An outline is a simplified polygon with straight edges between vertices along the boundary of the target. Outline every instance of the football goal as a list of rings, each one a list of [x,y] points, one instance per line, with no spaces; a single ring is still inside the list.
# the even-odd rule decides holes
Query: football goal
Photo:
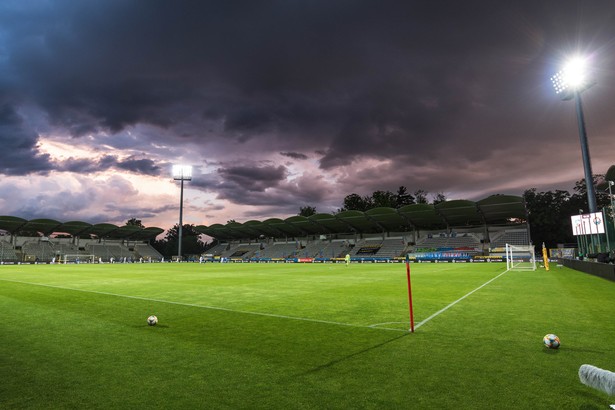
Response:
[[[63,256],[63,259],[61,259],[62,263],[66,264],[71,263],[95,263],[95,255],[73,254],[74,255],[68,254]]]
[[[514,245],[506,244],[506,258],[507,270],[516,271],[536,271],[536,262],[534,245]]]

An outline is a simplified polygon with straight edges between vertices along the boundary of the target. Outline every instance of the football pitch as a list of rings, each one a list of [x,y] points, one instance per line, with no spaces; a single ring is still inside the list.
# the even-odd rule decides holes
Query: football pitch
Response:
[[[416,332],[410,334],[405,264],[223,264],[22,265],[0,266],[0,409],[44,408],[277,409],[380,409],[607,408],[615,399],[581,384],[577,375],[580,364],[590,364],[615,372],[615,283],[562,267],[532,272],[505,272],[505,264],[426,264],[411,264]],[[542,337],[548,333],[558,334],[563,345],[557,351],[543,348]],[[159,319],[158,326],[148,326],[145,319],[154,313]]]

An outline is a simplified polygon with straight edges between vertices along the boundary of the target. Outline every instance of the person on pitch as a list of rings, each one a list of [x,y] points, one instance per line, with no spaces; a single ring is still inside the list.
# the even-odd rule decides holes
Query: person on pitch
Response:
[[[345,262],[346,266],[349,266],[350,264],[350,254],[346,254],[345,258]]]

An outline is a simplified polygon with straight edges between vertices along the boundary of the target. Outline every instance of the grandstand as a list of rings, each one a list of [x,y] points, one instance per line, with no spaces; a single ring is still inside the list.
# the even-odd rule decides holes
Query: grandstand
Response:
[[[146,243],[140,244],[135,244],[134,249],[134,255],[135,259],[141,259],[149,261],[156,260],[161,260],[162,256],[159,252],[150,245]]]
[[[71,243],[54,243],[53,246],[57,254],[64,255],[71,255],[86,254],[85,250],[80,249],[79,247]]]
[[[350,252],[350,246],[347,240],[333,240],[330,242],[325,244],[325,246],[321,248],[317,254],[311,257],[318,258],[341,258],[346,254]]]
[[[219,243],[213,247],[207,250],[206,255],[207,256],[213,258],[219,258],[225,250],[229,249],[230,245],[229,243],[225,242],[221,243]]]
[[[126,261],[153,260],[159,261],[163,256],[147,243],[135,244],[132,250],[127,246],[121,242],[113,243],[99,243],[95,241],[81,240],[85,247],[80,247],[70,243],[62,242],[56,243],[53,238],[44,240],[28,238],[20,238],[17,242],[17,247],[5,241],[0,241],[0,262],[4,263],[29,262],[49,263],[55,260],[57,262],[63,259],[65,255],[70,255],[74,256],[83,255],[94,255],[96,261],[109,262],[113,259],[115,261],[123,261],[126,257]]]
[[[492,234],[491,243],[491,248],[503,248],[506,244],[517,245],[526,245],[530,243],[529,235],[527,229],[508,229]]]
[[[298,248],[296,241],[291,243],[285,242],[275,242],[263,248],[263,250],[259,254],[259,258],[264,259],[283,259],[297,256]]]
[[[96,258],[101,258],[105,261],[110,261],[112,257],[114,261],[119,261],[125,258],[133,258],[134,254],[125,245],[118,243],[104,243],[100,244],[89,244],[86,248],[87,253],[95,255]]]
[[[338,260],[349,253],[353,259],[358,261],[402,259],[406,255],[429,255],[429,259],[489,261],[490,248],[502,241],[521,245],[530,243],[529,231],[522,197],[503,195],[495,195],[476,202],[463,200],[447,201],[436,205],[414,204],[397,209],[389,208],[378,208],[365,211],[346,211],[335,214],[316,214],[309,217],[293,216],[285,220],[274,218],[264,221],[249,221],[244,224],[233,222],[226,225],[196,226],[197,230],[227,244],[224,255],[243,260],[262,260],[270,258],[285,258],[306,261]],[[287,243],[300,243],[295,252],[290,252],[290,248],[280,252],[281,240],[276,241],[276,237]],[[245,249],[245,244],[259,242],[259,250]],[[260,238],[274,238],[261,243]]]
[[[237,246],[231,247],[223,252],[222,251],[221,257],[227,258],[233,260],[248,260],[256,255],[257,257],[261,249],[261,243],[239,243]]]
[[[12,245],[0,239],[0,263],[9,262],[11,263],[18,262],[20,259]]]
[[[319,239],[315,239],[310,241],[301,249],[297,252],[297,256],[301,258],[315,258],[320,256],[324,254],[324,250],[327,245],[327,243]]]
[[[478,232],[457,232],[445,234],[438,230],[425,232],[417,238],[418,242],[413,245],[409,244],[410,236],[401,235],[385,238],[376,234],[367,234],[357,240],[337,239],[304,238],[300,241],[294,242],[269,242],[247,243],[230,241],[207,251],[206,255],[213,259],[213,251],[223,257],[233,260],[255,261],[278,260],[282,259],[291,260],[297,259],[332,260],[343,258],[346,254],[350,254],[352,259],[361,261],[403,258],[407,254],[439,252],[465,259],[477,255],[484,255],[489,249],[489,244]]]
[[[111,257],[116,259],[137,260],[142,257],[160,259],[161,255],[149,245],[148,241],[161,234],[164,230],[156,227],[144,228],[132,225],[118,226],[106,223],[94,224],[79,221],[61,222],[49,219],[35,219],[29,221],[18,217],[8,216],[0,216],[0,233],[2,237],[0,249],[0,263],[47,263],[60,260],[66,255],[96,255],[96,260],[109,261]],[[21,236],[25,231],[27,235]]]
[[[375,257],[382,245],[382,238],[371,238],[369,239],[361,239],[357,241],[348,253],[350,254],[351,258],[356,258]]]
[[[380,248],[377,254],[378,257],[391,258],[400,257],[404,255],[407,247],[406,243],[403,238],[390,238],[383,240]]]
[[[21,249],[22,253],[24,256],[24,261],[35,262],[47,262],[52,260],[56,256],[56,252],[55,250],[49,241],[43,241],[37,240],[35,241],[29,241],[22,244]]]
[[[196,230],[215,239],[219,243],[202,254],[208,261],[226,260],[237,261],[337,261],[349,253],[355,261],[403,260],[404,255],[426,255],[437,260],[442,258],[470,260],[476,256],[487,257],[498,252],[505,244],[526,245],[530,243],[529,230],[522,197],[507,195],[494,195],[479,201],[455,200],[432,205],[426,204],[412,204],[397,209],[381,207],[364,212],[352,210],[331,214],[316,214],[309,217],[293,216],[286,219],[273,218],[263,221],[252,220],[245,223],[230,222],[225,225],[197,226]],[[37,220],[27,221],[21,218],[0,216],[0,229],[8,233],[9,239],[4,241],[0,250],[0,260],[8,262],[47,262],[65,255],[94,255],[97,262],[121,261],[162,260],[162,256],[148,244],[149,240],[162,233],[163,229],[105,224],[94,225],[76,221],[64,223],[51,220]],[[40,237],[19,237],[20,231],[40,233]]]
[[[474,233],[450,233],[439,232],[435,233],[431,233],[417,241],[416,246],[417,249],[432,249],[430,250],[444,249],[448,250],[455,249],[460,249],[476,251],[481,250],[481,239]]]

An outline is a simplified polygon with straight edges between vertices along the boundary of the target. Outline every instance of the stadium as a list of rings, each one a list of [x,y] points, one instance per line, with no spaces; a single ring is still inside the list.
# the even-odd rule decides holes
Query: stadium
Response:
[[[593,172],[588,137],[590,133],[595,170],[613,164],[615,13],[612,2],[546,2],[296,1],[28,1],[0,1],[0,339],[0,409],[327,409],[615,409],[615,164],[604,174]]]
[[[202,258],[165,260],[148,244],[162,229],[0,216],[0,228],[8,234],[1,239],[0,299],[3,309],[3,376],[0,403],[4,408],[411,408],[513,408],[606,406],[609,394],[578,382],[579,366],[586,363],[609,368],[615,359],[609,341],[615,333],[612,323],[614,287],[602,277],[566,267],[575,260],[553,259],[536,262],[523,200],[517,196],[495,195],[480,201],[458,201],[316,215],[197,227],[216,241]],[[558,335],[559,350],[544,348],[543,335]],[[19,232],[37,232],[39,237],[19,236]],[[519,250],[514,256],[505,251],[510,245]],[[345,254],[351,255],[350,266],[343,263]]]

